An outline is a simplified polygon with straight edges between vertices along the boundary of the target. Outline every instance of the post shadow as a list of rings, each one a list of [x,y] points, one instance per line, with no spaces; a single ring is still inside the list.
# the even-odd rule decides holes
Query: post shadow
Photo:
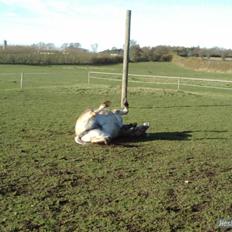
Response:
[[[176,132],[162,132],[152,133],[148,133],[145,139],[147,139],[147,141],[160,140],[182,141],[183,140],[190,140],[192,136],[192,131],[178,131]]]

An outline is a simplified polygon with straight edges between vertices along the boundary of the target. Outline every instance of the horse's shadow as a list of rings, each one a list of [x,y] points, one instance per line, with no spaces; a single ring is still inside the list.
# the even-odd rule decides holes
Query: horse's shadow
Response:
[[[187,141],[191,139],[192,135],[192,131],[181,131],[179,132],[162,132],[152,133],[148,133],[142,136],[138,137],[130,136],[124,137],[120,137],[112,141],[111,145],[120,145],[128,147],[135,147],[139,146],[134,144],[134,143],[138,143],[152,141],[158,140],[175,141]],[[129,144],[127,143],[133,143],[133,145]]]

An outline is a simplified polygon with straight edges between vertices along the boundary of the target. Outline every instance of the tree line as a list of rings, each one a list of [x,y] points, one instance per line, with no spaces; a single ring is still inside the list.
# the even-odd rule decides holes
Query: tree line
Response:
[[[177,55],[183,57],[198,57],[204,59],[217,58],[221,58],[222,60],[226,60],[226,58],[232,58],[232,50],[230,49],[226,49],[217,47],[209,48],[200,48],[199,46],[195,47],[191,47],[171,46],[167,46],[145,47],[139,47],[141,46],[135,42],[137,41],[131,41],[130,53],[130,57],[131,61],[135,62],[144,61],[171,61],[173,57],[173,55]]]
[[[70,43],[72,44],[64,44],[61,49],[57,49],[51,45],[44,44],[42,47],[40,43],[39,47],[34,45],[30,46],[9,46],[5,49],[0,49],[0,64],[17,64],[40,65],[63,64],[76,65],[82,65],[89,64],[87,65],[96,64],[110,64],[121,63],[123,59],[121,55],[115,56],[110,55],[112,54],[104,53],[100,53],[89,51],[86,49],[81,48],[79,44]],[[96,50],[96,44],[94,48]]]
[[[92,51],[82,48],[80,43],[64,43],[60,48],[56,48],[54,44],[50,43],[46,44],[46,43],[41,42],[30,46],[7,46],[7,48],[0,48],[0,64],[19,64],[40,65],[63,64],[86,64],[90,65],[93,64],[97,65],[122,63],[123,59],[123,49],[118,49],[115,47],[101,52],[97,52],[98,44],[92,44]],[[130,48],[130,62],[144,62],[148,61],[159,62],[170,62],[172,59],[174,54],[184,57],[200,57],[204,59],[208,59],[212,57],[221,58],[223,61],[227,58],[232,58],[232,50],[228,49],[224,49],[216,47],[208,49],[207,48],[193,47],[188,48],[184,47],[159,46],[153,47],[142,47],[135,41],[131,39]]]

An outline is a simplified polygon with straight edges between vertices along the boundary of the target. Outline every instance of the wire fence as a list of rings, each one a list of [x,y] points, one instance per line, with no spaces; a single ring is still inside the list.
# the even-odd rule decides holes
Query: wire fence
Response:
[[[24,72],[16,73],[18,72],[13,73],[13,72],[11,73],[0,73],[0,79],[1,87],[0,89],[22,89],[26,86],[29,87],[34,86],[34,87],[38,86],[38,82],[43,83],[43,81],[41,81],[41,78],[48,77],[49,75],[49,73],[45,73],[39,72],[38,73],[32,72]],[[47,83],[46,82],[48,81],[44,81],[46,86]]]
[[[122,73],[106,72],[97,71],[77,70],[72,71],[68,70],[69,71],[51,72],[14,72],[0,73],[0,90],[7,89],[17,89],[34,88],[62,86],[72,86],[78,84],[105,84],[110,83],[110,85],[121,85],[122,77]],[[205,78],[197,78],[176,76],[154,75],[132,74],[128,74],[128,81],[131,86],[135,86],[142,87],[180,90],[201,91],[211,91],[209,90],[222,91],[231,93],[232,87],[232,80],[225,80]]]
[[[186,87],[211,89],[226,90],[232,91],[232,81],[230,80],[209,79],[207,78],[195,78],[189,77],[171,76],[152,75],[132,74],[128,74],[128,82],[130,83],[141,84],[141,86],[147,85],[148,83],[149,87],[158,87],[167,89],[172,88],[170,89],[184,90]],[[93,79],[98,80],[102,80],[106,82],[112,81],[115,82],[115,81],[120,83],[122,74],[121,73],[99,72],[94,72],[92,71],[88,73],[88,83],[91,84]]]
[[[86,76],[87,72],[80,73],[76,71],[70,72],[72,71],[64,71],[56,72],[58,71],[54,72],[18,72],[0,73],[0,90],[8,90],[27,89],[46,88],[53,87],[72,86],[76,84],[86,83]]]

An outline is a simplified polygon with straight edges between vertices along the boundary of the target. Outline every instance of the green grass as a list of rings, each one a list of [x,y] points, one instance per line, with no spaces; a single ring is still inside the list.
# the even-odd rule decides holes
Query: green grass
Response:
[[[95,107],[106,99],[110,99],[116,107],[120,101],[120,88],[114,83],[98,83],[86,85],[86,77],[89,67],[67,66],[40,67],[26,66],[0,66],[0,73],[9,72],[49,72],[49,76],[37,82],[30,80],[30,85],[21,90],[9,85],[5,80],[0,83],[0,128],[0,231],[144,231],[224,231],[216,228],[220,219],[232,220],[232,200],[231,196],[232,180],[231,156],[232,140],[232,98],[230,94],[222,92],[195,93],[179,91],[145,88],[130,86],[129,93],[130,113],[125,118],[125,122],[141,122],[148,121],[151,125],[148,136],[137,141],[119,141],[109,146],[100,146],[96,145],[80,146],[74,143],[74,127],[77,116],[87,107]],[[131,64],[131,72],[157,73],[167,75],[173,75],[186,72],[197,74],[167,63]],[[103,71],[120,71],[121,65],[94,67]],[[217,74],[204,74],[200,77]]]
[[[203,59],[199,57],[188,57],[186,58],[175,55],[172,62],[186,68],[198,71],[211,72],[223,73],[227,73],[227,76],[231,75],[232,69],[232,64],[231,60],[227,60],[223,61],[221,58],[217,58],[213,57],[209,59],[205,58]]]

